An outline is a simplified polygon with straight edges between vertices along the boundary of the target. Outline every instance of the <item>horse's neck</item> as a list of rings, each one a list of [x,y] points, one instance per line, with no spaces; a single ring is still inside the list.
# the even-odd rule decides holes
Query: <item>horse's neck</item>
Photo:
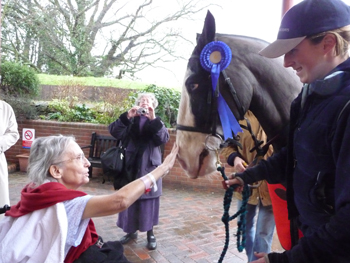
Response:
[[[289,70],[288,74],[281,74],[279,79],[270,79],[267,85],[263,85],[259,87],[255,87],[250,105],[250,109],[257,118],[268,137],[269,140],[277,135],[281,136],[274,144],[275,148],[279,149],[286,144],[286,134],[290,116],[290,105],[299,92],[301,87],[301,85],[298,79],[291,75]],[[284,79],[281,81],[282,76]]]
[[[251,109],[250,109],[257,118],[259,122],[264,130],[267,136],[268,140],[270,140],[275,137],[278,137],[273,143],[275,150],[278,150],[286,144],[286,136],[285,132],[287,132],[287,128],[289,117],[285,112],[281,113],[282,112],[276,112],[265,110],[267,111],[258,110],[254,110],[255,108]]]

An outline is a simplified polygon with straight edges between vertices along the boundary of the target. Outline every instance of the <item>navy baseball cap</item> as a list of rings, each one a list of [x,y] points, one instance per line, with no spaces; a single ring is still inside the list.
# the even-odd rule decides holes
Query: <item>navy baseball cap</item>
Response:
[[[270,58],[275,58],[285,54],[294,48],[304,39],[308,36],[310,36],[327,31],[337,29],[345,26],[350,25],[350,7],[340,0],[304,0],[287,11],[283,17],[281,23],[276,41],[275,41],[259,52],[260,55]]]

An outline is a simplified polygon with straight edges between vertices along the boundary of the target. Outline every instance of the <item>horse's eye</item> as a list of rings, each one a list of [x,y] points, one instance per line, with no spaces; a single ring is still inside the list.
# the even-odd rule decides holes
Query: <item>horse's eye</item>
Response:
[[[190,84],[189,87],[191,91],[193,91],[198,88],[199,85],[197,84]]]

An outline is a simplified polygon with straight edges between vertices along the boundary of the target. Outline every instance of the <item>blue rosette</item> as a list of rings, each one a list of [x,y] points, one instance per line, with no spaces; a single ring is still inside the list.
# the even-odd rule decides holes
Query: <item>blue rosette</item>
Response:
[[[203,49],[200,55],[200,62],[202,67],[207,71],[211,73],[213,95],[216,88],[221,71],[227,68],[231,62],[232,54],[230,47],[222,41],[214,41],[207,44]],[[236,136],[238,132],[243,132],[237,120],[228,106],[226,102],[219,92],[218,103],[218,109],[219,115],[223,130],[225,140],[232,137],[232,131]]]
[[[208,43],[203,49],[200,56],[200,61],[201,65],[206,71],[211,72],[212,72],[212,67],[217,66],[220,68],[219,72],[227,68],[231,61],[232,55],[231,49],[228,45],[221,41],[215,41]],[[219,61],[217,62],[216,63],[217,56],[215,56],[215,52],[218,52],[221,56]]]

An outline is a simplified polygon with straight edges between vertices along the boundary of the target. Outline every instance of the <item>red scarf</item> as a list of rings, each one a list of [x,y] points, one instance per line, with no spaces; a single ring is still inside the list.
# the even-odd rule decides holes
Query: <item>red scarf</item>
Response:
[[[33,188],[30,187],[31,184],[27,184],[21,192],[21,199],[16,206],[11,206],[11,209],[5,213],[6,216],[19,217],[40,209],[46,208],[56,204],[57,203],[73,199],[77,197],[84,196],[87,194],[81,191],[67,189],[64,185],[56,182],[50,182],[40,185],[39,187]],[[92,245],[96,243],[98,236],[93,222],[90,218],[89,224],[84,235],[80,245],[76,247],[72,246],[67,255],[64,262],[67,263],[71,263],[75,260],[88,248]]]

